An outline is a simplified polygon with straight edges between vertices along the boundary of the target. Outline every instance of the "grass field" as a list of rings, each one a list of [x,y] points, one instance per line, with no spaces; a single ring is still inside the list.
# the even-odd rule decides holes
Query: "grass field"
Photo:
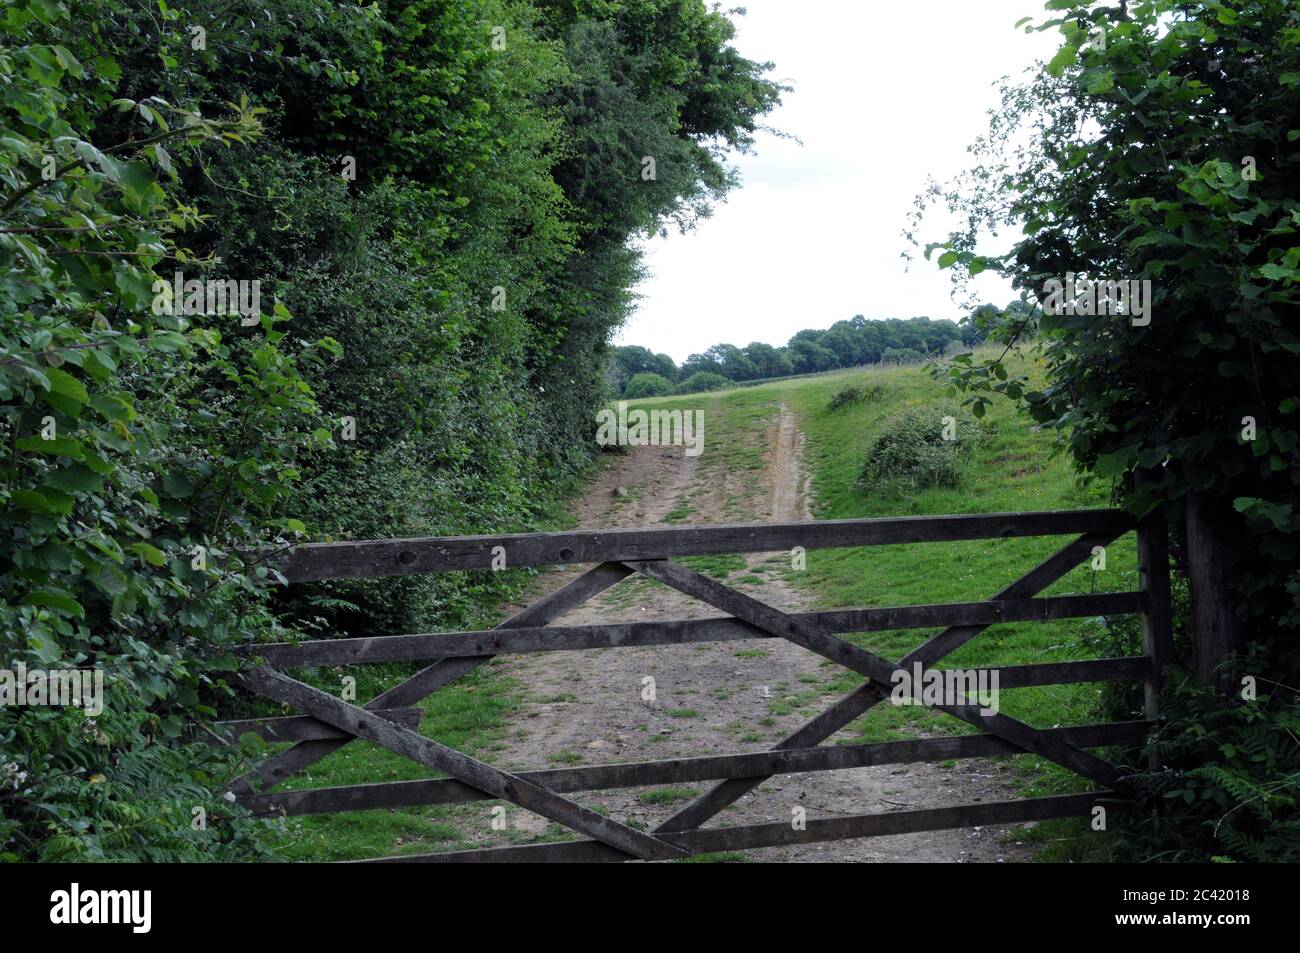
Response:
[[[1107,487],[1081,487],[1064,457],[1052,455],[1052,435],[1036,431],[1008,404],[995,405],[977,428],[959,423],[958,439],[972,444],[959,486],[903,493],[859,486],[858,476],[870,445],[890,417],[909,408],[936,408],[949,399],[943,386],[918,367],[894,367],[775,382],[724,392],[638,402],[638,406],[703,408],[707,423],[703,470],[762,472],[761,448],[728,436],[766,426],[783,405],[793,411],[807,439],[804,464],[811,474],[815,516],[821,519],[1080,508],[1107,505]],[[988,597],[1061,547],[1063,538],[1035,538],[809,551],[805,570],[778,569],[819,608],[977,601]],[[279,851],[286,859],[336,859],[470,846],[456,821],[468,811],[478,818],[486,808],[482,804],[296,819],[282,823]],[[994,626],[945,661],[944,667],[997,666],[1136,653],[1136,625],[1092,618]],[[521,700],[523,689],[486,667],[426,700],[421,732],[488,759],[506,731],[506,716]],[[1102,685],[1085,684],[1011,689],[1000,698],[1003,712],[1039,727],[1096,722]],[[353,743],[288,786],[310,787],[428,776],[413,764],[367,744]],[[916,734],[975,730],[955,719],[914,707],[878,706],[849,730],[847,742],[887,740]],[[1045,595],[1135,589],[1136,559],[1131,535],[1108,546],[1103,572],[1084,564],[1045,591]],[[1027,755],[1015,760],[1025,795],[1081,790],[1084,782],[1049,763]],[[934,632],[911,630],[845,636],[888,658],[899,658]],[[861,678],[826,663],[826,681],[811,694],[844,693],[858,686]],[[1075,822],[1059,822],[1038,827],[1034,834],[1068,855]],[[832,397],[849,384],[869,384],[869,398],[830,410]],[[688,798],[686,789],[662,789],[647,796]],[[693,523],[688,506],[667,520]],[[725,555],[716,559],[716,569],[736,569]],[[499,842],[506,843],[520,835],[502,831]],[[369,697],[363,682],[357,696]]]

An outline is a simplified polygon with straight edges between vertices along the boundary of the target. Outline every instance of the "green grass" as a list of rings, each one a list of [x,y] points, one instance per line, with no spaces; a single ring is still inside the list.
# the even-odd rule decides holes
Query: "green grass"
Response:
[[[300,817],[276,822],[279,831],[275,845],[278,855],[288,860],[326,860],[349,859],[463,847],[464,831],[490,832],[490,805],[485,803]],[[506,716],[519,706],[523,691],[514,681],[493,673],[491,663],[436,692],[422,703],[421,733],[463,751],[481,754],[506,737]],[[285,790],[426,778],[441,776],[368,742],[354,741],[281,786]],[[387,666],[390,683],[400,680],[408,672],[396,666]]]

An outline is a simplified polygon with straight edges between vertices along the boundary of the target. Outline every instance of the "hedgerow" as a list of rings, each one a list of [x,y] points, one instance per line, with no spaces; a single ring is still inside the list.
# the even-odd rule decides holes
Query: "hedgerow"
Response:
[[[401,0],[372,5],[306,0],[139,4],[125,0],[13,0],[0,17],[0,437],[7,452],[0,492],[0,668],[77,668],[106,674],[106,712],[28,706],[0,708],[0,852],[6,859],[222,859],[258,856],[259,827],[219,796],[258,751],[191,743],[193,724],[242,710],[233,693],[234,645],[306,631],[344,634],[456,625],[520,582],[513,574],[358,583],[285,594],[267,557],[298,540],[502,531],[532,527],[592,460],[592,409],[604,395],[608,336],[625,315],[639,263],[628,239],[670,220],[686,227],[735,181],[722,158],[726,147],[743,149],[782,89],[728,46],[733,25],[699,0],[649,0],[629,5]],[[259,282],[262,315],[177,310],[161,291],[181,278]],[[659,157],[658,178],[641,178],[646,153]]]

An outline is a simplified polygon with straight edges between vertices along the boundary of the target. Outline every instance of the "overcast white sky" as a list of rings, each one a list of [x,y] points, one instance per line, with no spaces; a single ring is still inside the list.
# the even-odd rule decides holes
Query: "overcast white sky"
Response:
[[[755,155],[738,157],[743,185],[692,233],[649,240],[646,261],[650,277],[637,288],[643,299],[615,343],[643,345],[681,360],[720,341],[741,346],[756,340],[779,345],[803,327],[823,328],[851,316],[960,318],[947,274],[923,260],[908,265],[899,256],[905,245],[901,235],[913,200],[931,174],[943,181],[966,167],[966,146],[986,128],[986,110],[997,102],[993,82],[1055,52],[1060,38],[1055,32],[1027,35],[1013,26],[1022,17],[1046,18],[1040,0],[740,0],[747,9],[734,45],[748,57],[776,63],[772,76],[796,86],[766,123],[798,137],[803,144],[762,136]],[[984,274],[975,286],[983,299],[1002,305],[1014,297],[1009,285]],[[934,217],[922,241],[944,239],[944,221]]]

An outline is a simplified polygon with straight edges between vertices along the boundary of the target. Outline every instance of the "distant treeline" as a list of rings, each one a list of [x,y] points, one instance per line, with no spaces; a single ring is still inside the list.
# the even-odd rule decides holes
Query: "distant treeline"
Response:
[[[620,395],[634,398],[699,392],[724,387],[731,383],[789,376],[878,363],[908,363],[941,353],[954,343],[969,347],[984,341],[991,318],[1017,312],[1033,318],[1029,306],[1017,300],[1002,309],[985,304],[958,322],[927,318],[869,320],[861,315],[837,322],[827,329],[807,329],[797,332],[784,347],[755,342],[743,347],[718,343],[702,353],[691,354],[679,367],[669,355],[640,346],[614,347],[609,373],[610,386]]]

